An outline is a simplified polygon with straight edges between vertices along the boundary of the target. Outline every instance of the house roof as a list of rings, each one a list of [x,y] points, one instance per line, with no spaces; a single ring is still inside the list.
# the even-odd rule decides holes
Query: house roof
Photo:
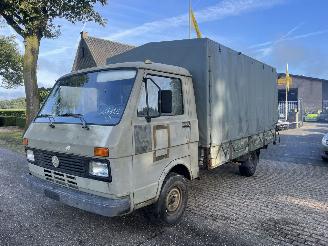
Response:
[[[88,36],[88,32],[81,32],[81,38],[75,57],[74,63],[72,69],[74,71],[91,67],[96,67],[106,65],[106,60],[111,57],[125,52],[134,48],[134,46],[120,43],[108,40],[92,37]]]
[[[317,78],[301,75],[296,75],[290,74],[291,77],[297,78],[310,80],[314,81],[327,82],[328,82],[328,80],[324,79]],[[283,73],[278,73],[278,78],[284,77],[287,74]]]
[[[102,39],[93,37],[86,37],[84,39],[91,52],[92,55],[97,65],[98,66],[105,65],[106,63],[106,59],[113,56],[117,55],[132,49],[134,46],[129,45]]]

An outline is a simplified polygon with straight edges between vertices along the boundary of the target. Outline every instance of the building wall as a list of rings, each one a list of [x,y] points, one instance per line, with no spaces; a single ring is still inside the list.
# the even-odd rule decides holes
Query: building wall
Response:
[[[322,94],[323,100],[327,101],[328,99],[328,81],[326,81],[322,83]]]
[[[88,46],[83,38],[82,38],[79,43],[74,63],[72,69],[72,71],[75,71],[83,69],[97,66],[91,53]]]
[[[322,105],[323,95],[328,98],[328,94],[323,93],[323,83],[325,82],[318,80],[312,80],[308,78],[296,77],[292,77],[293,81],[291,88],[298,88],[298,99],[302,99],[303,103],[303,107],[306,112],[311,111],[315,111],[322,110]],[[278,85],[279,89],[283,89],[285,87],[283,86],[279,86]]]

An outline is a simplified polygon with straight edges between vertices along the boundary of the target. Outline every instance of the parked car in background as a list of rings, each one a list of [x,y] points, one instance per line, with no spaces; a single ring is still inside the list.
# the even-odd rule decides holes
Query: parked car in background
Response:
[[[316,112],[311,112],[306,114],[305,113],[304,121],[309,122],[317,122],[319,117],[318,118],[318,113]]]
[[[328,133],[324,135],[322,139],[322,152],[321,156],[323,160],[328,161]]]
[[[328,111],[326,110],[325,110],[318,115],[318,121],[321,122],[328,122]]]
[[[290,123],[285,121],[279,120],[278,119],[277,127],[276,125],[278,131],[286,130],[290,127],[289,126]]]

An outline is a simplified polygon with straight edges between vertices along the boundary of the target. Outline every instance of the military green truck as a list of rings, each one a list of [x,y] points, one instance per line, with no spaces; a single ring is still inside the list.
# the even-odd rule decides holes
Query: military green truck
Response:
[[[229,162],[239,163],[240,174],[244,176],[252,176],[255,172],[259,159],[260,151],[275,141],[275,127],[277,120],[277,106],[276,69],[208,39],[185,40],[149,43],[117,56],[109,59],[106,66],[87,69],[68,74],[58,79],[42,108],[24,135],[29,170],[28,183],[48,197],[75,207],[105,216],[113,217],[130,213],[136,209],[143,208],[149,216],[167,224],[177,223],[181,218],[187,205],[188,191],[187,180],[198,179],[200,167],[212,169]]]

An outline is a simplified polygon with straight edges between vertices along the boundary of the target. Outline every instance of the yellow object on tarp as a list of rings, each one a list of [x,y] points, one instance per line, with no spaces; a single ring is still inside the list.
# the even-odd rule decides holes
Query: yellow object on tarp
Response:
[[[201,33],[197,22],[193,11],[191,7],[190,8],[190,16],[192,25],[196,32],[197,36],[197,38],[202,38],[202,34]]]
[[[288,69],[288,65],[287,63],[286,70],[286,76],[278,79],[277,81],[278,85],[285,85],[287,90],[288,92],[289,90],[289,89],[292,84],[292,79],[289,74]]]

